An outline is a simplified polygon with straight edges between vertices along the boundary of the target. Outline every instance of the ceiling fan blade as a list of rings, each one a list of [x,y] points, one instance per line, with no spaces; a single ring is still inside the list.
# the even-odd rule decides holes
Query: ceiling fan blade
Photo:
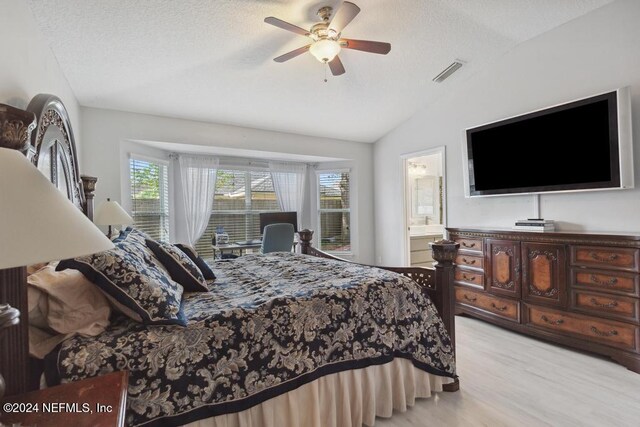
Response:
[[[381,54],[387,54],[391,49],[390,43],[373,41],[363,40],[344,39],[340,39],[340,44],[342,48],[358,50],[372,53]]]
[[[345,69],[339,57],[335,55],[335,58],[331,61],[328,64],[331,71],[334,76],[338,76],[343,74],[345,73]]]
[[[275,60],[273,61],[281,63],[291,59],[299,55],[308,51],[311,45],[307,45],[289,52],[273,59]]]
[[[328,28],[336,32],[336,34],[340,33],[355,17],[360,11],[359,7],[353,3],[345,1],[333,18]]]
[[[306,36],[310,36],[310,32],[302,28],[286,22],[277,18],[273,17],[268,17],[264,19],[264,22],[268,23],[282,29],[293,32],[300,35]]]

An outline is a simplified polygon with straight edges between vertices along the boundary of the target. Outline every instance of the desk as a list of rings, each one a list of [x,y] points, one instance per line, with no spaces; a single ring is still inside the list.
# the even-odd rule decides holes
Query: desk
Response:
[[[212,247],[214,255],[214,259],[217,259],[217,251],[221,255],[226,252],[231,253],[235,252],[239,252],[239,255],[243,255],[247,249],[260,249],[262,244],[261,243],[249,244],[245,244],[243,245],[235,243],[231,243],[229,244],[225,244],[213,245]],[[294,240],[293,245],[293,251],[295,253],[298,242],[297,240]]]
[[[234,243],[229,244],[223,244],[213,245],[212,247],[214,255],[214,258],[217,258],[217,251],[222,255],[226,252],[230,253],[237,252],[241,255],[243,255],[247,249],[261,249],[261,243],[241,245]]]

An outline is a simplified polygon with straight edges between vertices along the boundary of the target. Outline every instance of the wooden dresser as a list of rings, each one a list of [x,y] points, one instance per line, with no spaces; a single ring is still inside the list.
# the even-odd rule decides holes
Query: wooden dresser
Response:
[[[464,313],[517,331],[562,344],[609,356],[631,370],[640,373],[640,235],[624,235],[554,232],[545,233],[487,229],[447,228],[449,238],[461,244],[456,260],[455,283],[456,313]]]

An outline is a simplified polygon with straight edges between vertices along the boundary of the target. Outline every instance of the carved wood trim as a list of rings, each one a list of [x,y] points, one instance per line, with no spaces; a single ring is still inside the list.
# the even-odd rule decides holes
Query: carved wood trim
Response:
[[[32,130],[36,128],[36,119],[34,114],[5,104],[0,104],[0,147],[18,150],[24,154],[28,152],[30,139]]]
[[[70,200],[80,209],[86,213],[85,198],[82,181],[80,179],[75,141],[68,113],[62,102],[58,97],[48,94],[40,94],[33,97],[26,110],[35,114],[37,121],[36,131],[31,134],[31,145],[29,149],[29,158],[37,167],[41,168],[41,153],[53,147],[53,153],[48,159],[50,163],[51,181],[58,187],[60,174],[64,174]],[[59,171],[57,158],[64,159],[61,163],[64,169]]]
[[[558,294],[558,289],[556,288],[552,288],[548,291],[544,292],[541,291],[532,284],[530,284],[529,287],[529,292],[534,295],[538,296],[547,297],[552,297]]]
[[[95,191],[97,179],[96,177],[89,176],[85,175],[81,175],[80,178],[82,181],[82,185],[85,198],[85,203],[84,210],[85,214],[89,219],[93,221],[94,213],[94,207]]]
[[[515,285],[514,281],[504,282],[500,282],[496,279],[494,277],[492,284],[493,287],[497,287],[502,289],[509,290],[514,289]]]
[[[543,251],[539,250],[535,249],[537,250],[530,251],[528,255],[529,259],[533,259],[541,255],[543,255],[547,258],[553,261],[557,261],[557,257],[555,253],[551,251]]]
[[[493,256],[503,253],[507,255],[513,264],[511,276],[519,274],[520,269],[519,268],[518,260],[516,259],[514,251],[512,247],[496,245],[492,247],[492,252]],[[514,289],[516,285],[514,280],[510,280],[506,282],[500,282],[497,278],[493,277],[491,282],[492,286],[500,289],[509,290],[509,291]],[[492,277],[494,274],[492,271]],[[493,260],[492,265],[493,267]]]
[[[513,257],[514,257],[514,253],[512,248],[506,247],[496,246],[494,247],[493,248],[493,254],[496,255],[501,252],[503,252],[507,254],[508,256]]]
[[[554,262],[558,260],[557,256],[554,252],[546,250],[540,250],[536,249],[528,252],[528,257],[531,261],[540,256],[544,256],[549,260]],[[542,291],[536,287],[533,283],[529,283],[529,292],[534,295],[542,297],[548,297],[548,298],[556,296],[558,293],[558,289],[554,287],[546,291]]]
[[[558,232],[548,232],[542,233],[538,232],[496,231],[465,231],[447,228],[449,238],[474,238],[478,239],[487,238],[492,238],[504,240],[521,241],[536,243],[547,243],[603,246],[624,247],[637,248],[640,243],[640,235],[621,235],[617,236],[597,235],[586,235]]]

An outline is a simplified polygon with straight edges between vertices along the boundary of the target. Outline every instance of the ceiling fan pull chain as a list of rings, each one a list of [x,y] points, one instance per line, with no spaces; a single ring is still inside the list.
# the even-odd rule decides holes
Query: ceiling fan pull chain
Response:
[[[324,82],[326,83],[328,82],[327,77],[327,71],[328,65],[329,64],[325,63],[324,72]]]

